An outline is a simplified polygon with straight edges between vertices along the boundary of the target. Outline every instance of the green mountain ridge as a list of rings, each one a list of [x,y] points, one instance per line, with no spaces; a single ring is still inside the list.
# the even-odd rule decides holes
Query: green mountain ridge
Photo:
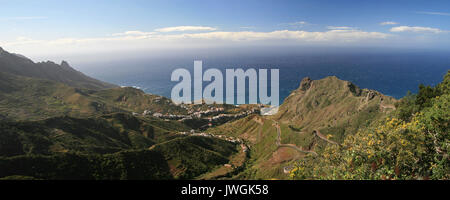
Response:
[[[23,56],[13,55],[3,50],[0,53],[0,128],[0,177],[7,179],[95,179],[153,179],[194,178],[228,162],[231,155],[237,152],[236,144],[216,138],[192,137],[179,134],[181,132],[188,132],[193,128],[174,120],[165,120],[140,113],[187,114],[187,109],[172,103],[170,99],[155,95],[147,94],[140,90],[129,87],[116,87],[85,76],[74,70],[64,61],[60,66],[51,62],[43,63],[35,63]]]
[[[142,180],[192,179],[215,168],[228,162],[228,156],[236,152],[234,144],[218,139],[199,137],[184,137],[169,142],[151,150],[128,150],[110,154],[91,154],[69,153],[46,155],[37,154],[8,157],[0,157],[0,179],[27,179],[80,180],[106,180],[110,179],[115,180],[121,179]]]
[[[282,104],[277,114],[272,116],[262,116],[255,112],[256,105],[245,105],[238,107],[230,105],[177,105],[167,98],[145,93],[138,89],[127,87],[116,87],[88,77],[73,69],[65,61],[60,65],[51,62],[35,63],[24,56],[8,53],[0,48],[0,179],[205,179],[213,178],[228,179],[426,179],[450,179],[448,159],[449,139],[448,131],[449,113],[449,73],[444,77],[444,81],[436,87],[420,85],[418,95],[410,94],[399,100],[368,89],[362,89],[350,82],[333,77],[327,77],[319,80],[303,79],[300,84]],[[167,116],[176,115],[189,116],[189,120],[159,117],[163,114]],[[223,115],[228,117],[213,124],[212,118]],[[191,117],[204,112],[202,118]]]
[[[229,157],[237,151],[236,145],[228,141],[212,138],[185,136],[176,133],[191,130],[181,123],[156,119],[137,118],[132,115],[119,113],[100,117],[88,118],[57,117],[39,121],[25,122],[1,122],[0,147],[0,177],[6,177],[19,175],[41,179],[153,179],[194,178],[213,169],[219,165],[228,163]],[[78,175],[66,171],[77,171]],[[131,171],[135,174],[130,175]]]
[[[17,120],[29,120],[44,119],[48,117],[67,115],[78,117],[86,117],[117,112],[137,112],[142,113],[145,109],[154,112],[181,114],[187,111],[172,103],[169,99],[155,95],[145,94],[143,91],[128,87],[124,88],[116,88],[99,90],[95,90],[75,88],[62,83],[50,80],[26,77],[0,72],[0,108],[3,118],[7,118]]]
[[[242,138],[250,143],[252,151],[250,155],[253,165],[239,176],[245,179],[268,179],[272,178],[283,179],[290,178],[282,172],[284,167],[292,165],[297,160],[305,156],[310,152],[319,152],[328,145],[327,141],[320,138],[315,132],[319,130],[320,136],[327,135],[338,143],[342,142],[346,135],[355,134],[359,129],[369,126],[372,121],[377,121],[396,109],[394,104],[397,100],[391,97],[386,96],[376,91],[360,88],[350,82],[341,80],[336,77],[327,77],[320,80],[303,79],[298,89],[294,90],[284,101],[276,115],[272,116],[260,116],[256,115],[214,128],[208,131]],[[279,124],[280,137],[278,142],[277,130]]]
[[[13,54],[8,52],[0,48],[0,71],[3,72],[21,76],[37,78],[51,80],[63,83],[73,87],[89,89],[104,89],[117,87],[116,85],[100,81],[87,76],[80,72],[72,68],[66,61],[62,61],[59,65],[51,61],[35,63],[30,59],[18,54]]]
[[[448,101],[450,76],[448,72],[442,83],[435,87],[421,85],[418,95],[408,95],[400,101],[372,90],[362,89],[347,81],[340,80],[336,77],[329,77],[319,80],[304,79],[297,90],[293,91],[280,107],[279,112],[273,116],[264,116],[254,115],[207,130],[217,134],[231,135],[249,141],[250,150],[250,164],[248,168],[233,178],[238,179],[392,179],[422,179],[432,177],[436,179],[448,179],[450,175],[448,152],[450,139],[448,132],[448,122],[450,121]]]
[[[291,127],[301,127],[301,132],[311,132],[315,130],[320,130],[326,134],[332,134],[335,139],[341,140],[344,135],[355,132],[362,126],[367,125],[372,121],[382,117],[396,109],[394,105],[397,101],[396,99],[382,94],[376,91],[367,89],[362,89],[350,82],[338,79],[337,77],[332,76],[319,80],[313,80],[306,78],[302,80],[298,89],[293,91],[286,99],[280,107],[279,111],[273,118],[283,124],[291,125]]]

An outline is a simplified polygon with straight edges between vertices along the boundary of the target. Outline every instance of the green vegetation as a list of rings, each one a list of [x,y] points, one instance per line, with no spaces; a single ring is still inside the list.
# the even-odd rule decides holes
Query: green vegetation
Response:
[[[152,117],[151,113],[182,115],[209,110],[205,117],[212,117],[218,113],[236,114],[255,109],[257,105],[245,105],[238,107],[231,105],[176,105],[166,98],[145,93],[138,89],[127,87],[122,88],[90,78],[73,69],[65,62],[60,65],[51,62],[35,63],[24,57],[0,51],[0,180],[71,179],[209,179],[213,178],[234,179],[436,179],[450,179],[448,152],[449,148],[450,96],[450,72],[444,77],[444,81],[435,87],[420,85],[418,94],[408,93],[404,98],[397,100],[372,90],[362,89],[349,82],[331,76],[320,80],[304,79],[298,88],[285,101],[276,116],[262,116],[254,114],[238,119],[232,117],[213,122],[211,129],[207,118],[196,118],[180,121]],[[243,140],[242,145],[213,137],[186,136],[180,132],[201,131],[207,128],[206,132],[226,138],[230,136]],[[224,108],[211,113],[212,108]]]
[[[171,175],[163,156],[159,152],[142,150],[140,151],[128,151],[111,154],[98,155],[90,154],[79,154],[67,153],[48,156],[40,155],[35,155],[19,156],[4,158],[0,158],[0,177],[9,177],[18,175],[42,179],[55,179],[59,180],[66,179],[74,180],[105,179],[170,179]]]
[[[449,76],[447,73],[443,82],[435,87],[420,86],[418,95],[409,94],[401,100],[396,100],[376,92],[359,88],[351,83],[332,77],[316,81],[305,79],[298,90],[294,91],[280,108],[280,112],[276,116],[270,117],[252,116],[208,130],[208,131],[242,138],[249,142],[250,148],[250,159],[246,169],[233,178],[240,179],[286,179],[290,177],[283,173],[284,166],[295,166],[290,174],[293,179],[448,179],[450,173],[447,153],[449,146],[448,125],[450,121],[449,114]],[[290,152],[285,148],[276,148],[276,130],[273,125],[275,121],[280,124],[282,144],[292,144],[302,149],[315,151],[318,155],[294,152]],[[320,131],[328,141],[314,134],[313,130]]]
[[[111,153],[123,150],[148,148],[152,145],[162,141],[175,138],[177,136],[174,132],[190,130],[178,122],[168,122],[160,120],[149,120],[122,113],[117,113],[98,117],[84,118],[62,117],[50,118],[45,120],[20,122],[1,122],[0,127],[2,130],[0,146],[0,156],[11,156],[25,154],[37,154],[50,155],[54,153],[63,152],[100,153]]]
[[[176,134],[177,132],[188,131],[188,127],[176,121],[166,121],[154,118],[140,118],[124,113],[118,113],[96,117],[86,118],[60,117],[50,118],[45,120],[18,122],[1,122],[0,127],[2,131],[0,135],[0,176],[9,179],[24,177],[31,177],[41,179],[167,179],[176,178],[191,179],[196,177],[228,162],[231,155],[236,153],[236,145],[226,141],[217,139],[200,137],[187,137]]]
[[[8,157],[0,157],[0,177],[6,177],[3,179],[14,179],[22,177],[30,177],[40,179],[77,179],[87,180],[94,179],[98,180],[109,179],[171,179],[176,178],[191,179],[212,170],[218,165],[222,165],[229,162],[228,157],[236,152],[236,148],[234,144],[221,140],[211,138],[197,137],[183,137],[163,143],[157,145],[149,150],[126,150],[115,153],[109,154],[75,153],[57,153],[49,155],[35,154],[31,154]]]
[[[151,113],[176,114],[187,114],[187,111],[179,106],[172,103],[172,101],[168,98],[155,95],[147,94],[141,90],[129,87],[122,88],[116,88],[98,91],[91,95],[100,99],[107,104],[113,105],[117,107],[126,111],[133,112],[142,113],[146,110],[153,112]]]
[[[146,110],[153,112],[180,114],[186,114],[186,110],[172,103],[169,99],[155,95],[145,94],[143,91],[132,88],[119,88],[100,90],[101,91],[74,88],[67,85],[49,80],[44,80],[33,78],[18,76],[0,72],[0,111],[4,118],[12,120],[36,120],[59,116],[86,117],[96,116],[118,112],[129,113],[142,113]]]
[[[308,157],[299,162],[296,168],[291,171],[291,176],[296,179],[450,179],[450,166],[448,154],[450,146],[449,128],[450,116],[450,71],[444,78],[443,82],[435,87],[420,86],[418,95],[408,95],[397,104],[398,110],[385,119],[375,122],[368,128],[359,130],[355,135],[350,135],[346,137],[341,147],[334,145],[327,146],[319,157]]]
[[[282,138],[281,143],[286,144],[294,144],[298,146],[303,146],[307,147],[310,143],[312,140],[313,135],[305,132],[297,132],[298,129],[291,129],[288,125],[284,124],[281,124],[281,136],[282,134],[281,140]]]
[[[289,127],[292,131],[296,131],[294,127],[301,127],[301,132],[311,135],[313,131],[319,130],[326,135],[331,135],[335,141],[342,142],[347,134],[353,134],[361,128],[367,127],[373,121],[385,117],[386,113],[392,112],[395,108],[394,105],[397,100],[373,90],[361,89],[350,82],[341,80],[336,77],[329,77],[319,80],[313,80],[306,78],[302,81],[299,88],[293,91],[291,95],[283,102],[278,113],[273,118],[283,124],[288,124],[288,128],[282,128],[288,134],[283,138],[296,144],[304,146],[314,142],[312,135],[309,141],[301,141],[292,133],[287,130]],[[307,136],[296,134],[304,138]]]
[[[164,97],[148,94],[140,90],[129,87],[120,88],[88,77],[73,69],[65,61],[59,65],[51,62],[35,63],[25,57],[0,51],[0,180],[29,179],[170,179],[177,178],[192,179],[200,176],[228,163],[230,158],[237,153],[237,144],[215,138],[195,137],[187,137],[179,133],[198,128],[195,123],[186,123],[152,117],[151,113],[186,115],[188,111],[199,111],[210,108],[205,105],[183,107],[173,104],[171,100]],[[230,113],[240,111],[233,105],[215,105],[225,108],[224,112]]]
[[[175,178],[188,179],[192,179],[215,168],[216,167],[228,163],[230,155],[237,153],[235,144],[223,140],[201,137],[188,137],[186,138],[179,138],[158,144],[151,148],[153,150],[162,153],[167,161]]]
[[[276,143],[277,137],[277,132],[273,124],[272,120],[265,119],[261,116],[256,115],[252,115],[245,118],[216,127],[208,130],[208,132],[236,137],[244,139],[249,147],[248,155],[249,159],[246,163],[245,168],[238,174],[232,177],[232,179],[265,179],[276,178],[283,179],[284,175],[280,171],[283,165],[290,161],[296,154],[295,152],[287,155],[287,158],[277,158],[284,155],[283,154],[279,155],[275,153],[279,150]]]

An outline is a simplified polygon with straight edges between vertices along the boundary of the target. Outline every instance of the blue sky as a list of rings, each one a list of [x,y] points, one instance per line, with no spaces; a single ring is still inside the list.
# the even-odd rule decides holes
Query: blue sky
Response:
[[[103,51],[159,48],[204,47],[226,45],[273,45],[372,46],[430,48],[450,50],[450,1],[446,0],[425,1],[403,0],[352,1],[322,0],[307,1],[257,0],[189,0],[95,0],[60,1],[54,0],[16,0],[12,1],[0,0],[0,46],[8,50],[30,55],[41,55],[60,53],[96,52]]]

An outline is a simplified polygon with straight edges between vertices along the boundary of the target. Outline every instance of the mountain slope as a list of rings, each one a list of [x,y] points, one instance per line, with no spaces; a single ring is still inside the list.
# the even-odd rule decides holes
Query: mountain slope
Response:
[[[155,95],[147,94],[140,90],[128,87],[114,87],[90,78],[74,70],[64,61],[60,66],[51,62],[35,63],[23,56],[0,50],[0,179],[139,179],[168,179],[177,178],[192,179],[218,168],[229,162],[231,157],[238,152],[238,144],[217,138],[191,137],[179,133],[198,128],[195,123],[181,122],[174,120],[165,120],[152,116],[148,113],[179,115],[187,115],[196,112],[214,110],[208,105],[174,105],[170,99]],[[227,108],[222,111],[242,112],[233,106],[217,106]]]
[[[165,121],[157,119],[143,118],[138,118],[129,114],[121,113],[117,113],[95,117],[86,118],[62,117],[57,117],[36,121],[14,122],[0,122],[1,131],[0,138],[0,156],[11,156],[29,154],[38,154],[49,155],[57,153],[71,152],[88,153],[112,153],[124,150],[139,149],[145,149],[155,144],[169,140],[178,137],[177,132],[187,131],[191,129],[180,123],[175,121]]]
[[[50,117],[67,115],[76,116],[89,116],[96,113],[101,114],[122,111],[112,105],[107,105],[101,102],[101,99],[90,96],[95,91],[74,88],[61,83],[49,80],[19,76],[6,73],[0,72],[0,110],[4,117],[13,120],[42,119]]]
[[[327,77],[320,80],[313,80],[306,78],[302,81],[299,88],[293,91],[280,107],[278,113],[273,116],[259,116],[255,115],[207,130],[216,134],[230,135],[241,138],[248,142],[250,149],[250,167],[234,178],[241,179],[268,179],[272,178],[283,179],[289,179],[288,175],[283,172],[284,167],[294,166],[295,161],[309,155],[318,155],[326,146],[340,144],[346,135],[353,135],[360,129],[367,127],[372,123],[381,119],[395,109],[394,103],[398,101],[373,90],[361,89],[347,81],[340,80],[335,77]]]
[[[97,90],[118,87],[112,84],[100,81],[87,76],[80,72],[72,68],[66,61],[62,61],[59,65],[53,62],[48,61],[44,62],[35,63],[31,60],[21,55],[17,54],[13,54],[8,52],[4,50],[0,46],[0,72],[4,72],[16,75],[51,80],[63,83],[73,87],[79,88],[92,89]]]
[[[237,153],[237,144],[216,138],[185,136],[176,133],[189,131],[191,129],[176,121],[166,121],[154,118],[143,118],[123,113],[117,113],[98,117],[84,118],[58,117],[37,121],[13,122],[0,121],[0,178],[10,178],[31,177],[41,179],[171,179],[175,178],[192,179],[197,177],[229,162],[230,156]]]
[[[376,122],[352,135],[347,135],[341,145],[331,145],[326,147],[318,157],[306,157],[298,162],[290,173],[291,177],[295,179],[324,179],[365,180],[369,179],[380,180],[425,180],[429,179],[444,180],[450,179],[450,160],[448,156],[450,145],[449,125],[450,119],[450,70],[444,77],[443,81],[435,86],[428,86],[420,85],[418,94],[410,94],[403,98],[396,104],[397,110],[391,113],[385,118]]]
[[[87,117],[117,112],[125,112],[129,113],[136,112],[142,113],[145,109],[154,112],[178,114],[185,114],[186,110],[172,103],[169,99],[155,95],[145,94],[143,91],[128,87],[99,90],[80,89],[72,87],[62,83],[45,79],[34,78],[15,75],[8,73],[0,72],[0,118],[14,120],[31,120],[44,119],[49,117],[62,116]]]
[[[228,157],[232,154],[237,152],[234,144],[226,141],[212,138],[196,137],[183,137],[163,144],[157,146],[159,147],[149,150],[128,150],[110,154],[92,154],[70,153],[63,153],[48,155],[22,155],[10,157],[0,157],[0,179],[7,179],[10,177],[17,179],[21,177],[30,177],[40,179],[76,179],[89,180],[93,179],[102,180],[108,179],[155,180],[162,179],[166,180],[176,178],[191,179],[229,162]]]
[[[293,91],[286,99],[280,107],[279,112],[274,117],[274,119],[297,128],[301,129],[302,132],[311,132],[315,130],[320,130],[325,133],[334,135],[336,140],[341,140],[343,135],[356,132],[356,130],[391,111],[395,110],[394,104],[397,100],[373,90],[366,89],[362,89],[350,82],[341,80],[336,77],[327,77],[320,80],[312,80],[308,78],[303,79],[299,88]]]

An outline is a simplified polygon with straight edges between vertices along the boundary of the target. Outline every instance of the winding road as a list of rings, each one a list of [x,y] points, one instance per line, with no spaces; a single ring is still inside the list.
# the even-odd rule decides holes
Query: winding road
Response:
[[[314,130],[313,133],[321,139],[329,143],[334,144],[340,146],[340,144],[334,141],[330,140],[325,136],[322,134],[321,133],[319,130]]]
[[[316,156],[319,155],[315,152],[310,150],[304,150],[300,148],[293,144],[281,144],[281,128],[277,121],[272,120],[275,124],[276,129],[277,127],[277,134],[278,134],[276,142],[278,148],[284,147],[291,148],[298,151],[298,152],[305,153],[310,153]]]

